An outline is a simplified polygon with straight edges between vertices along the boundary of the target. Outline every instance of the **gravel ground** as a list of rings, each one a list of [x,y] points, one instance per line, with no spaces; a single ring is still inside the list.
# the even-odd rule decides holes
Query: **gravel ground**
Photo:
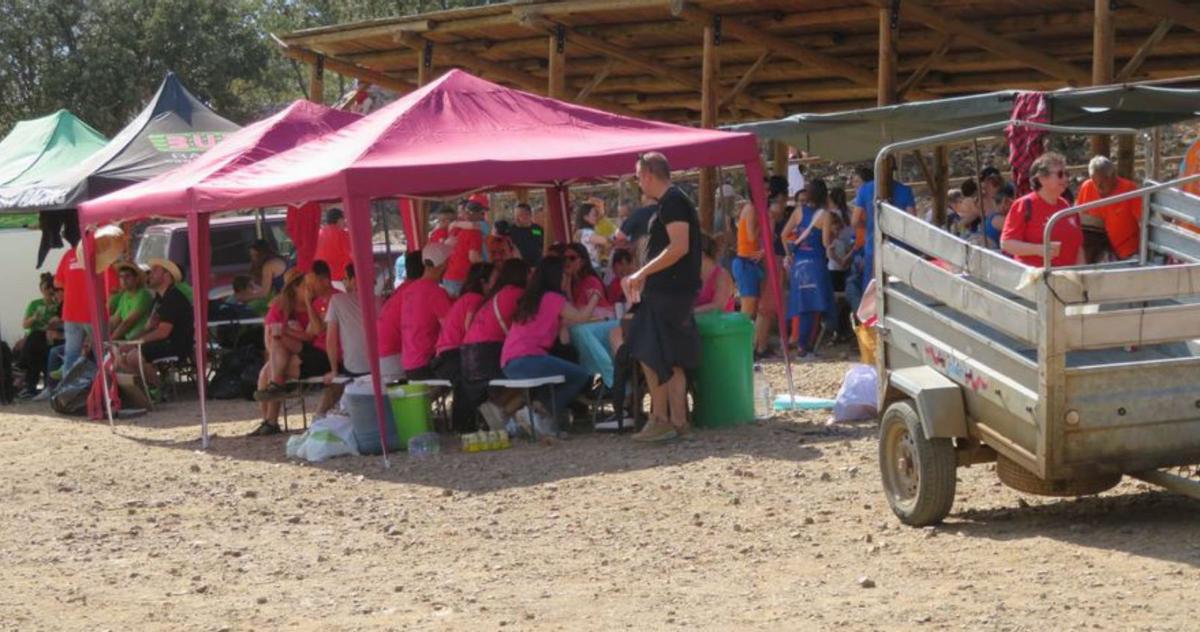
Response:
[[[1195,589],[1200,578],[1200,504],[1129,481],[1102,496],[1071,500],[1033,498],[1000,486],[990,465],[962,469],[955,512],[939,528],[909,529],[893,517],[879,488],[874,424],[826,426],[827,413],[797,413],[731,429],[701,431],[696,442],[650,447],[609,435],[579,435],[553,446],[521,444],[507,451],[472,454],[451,451],[425,461],[396,456],[387,471],[378,457],[346,457],[313,466],[284,459],[284,437],[242,438],[255,425],[250,402],[214,402],[213,449],[199,452],[196,402],[181,401],[110,431],[107,425],[51,416],[41,404],[11,406],[0,412],[0,561],[0,630],[468,629],[473,630],[748,629],[1191,630],[1200,615]],[[839,349],[827,359],[797,365],[797,383],[804,394],[832,397],[848,365]],[[768,370],[782,389],[782,369],[776,362]]]

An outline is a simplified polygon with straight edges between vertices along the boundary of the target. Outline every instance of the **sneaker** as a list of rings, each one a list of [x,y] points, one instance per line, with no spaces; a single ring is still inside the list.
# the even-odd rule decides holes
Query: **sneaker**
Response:
[[[21,400],[29,400],[35,398],[39,394],[37,390],[29,389],[23,389],[18,393],[17,398]]]
[[[614,414],[596,423],[594,427],[596,430],[611,431],[630,430],[636,428],[636,420],[629,416],[624,416],[623,419]]]
[[[268,436],[282,433],[282,431],[277,423],[263,420],[248,436]]]
[[[670,424],[657,421],[650,421],[643,430],[632,437],[634,441],[649,443],[659,443],[672,440],[678,437],[676,429]]]
[[[557,425],[552,417],[540,413],[535,409],[532,416],[532,421],[533,425],[539,437],[554,437],[558,435]]]
[[[54,388],[46,388],[35,396],[32,401],[47,401],[51,399],[54,393]]]
[[[479,411],[486,422],[490,430],[497,431],[505,430],[505,418],[504,411],[496,404],[490,401],[486,401],[479,406]]]
[[[692,424],[686,423],[681,427],[675,427],[676,433],[679,439],[687,441],[693,441],[696,439]]]
[[[273,401],[287,398],[292,395],[292,390],[285,385],[271,382],[266,389],[256,390],[254,394],[254,399],[259,402],[268,401]]]
[[[514,414],[513,418],[522,432],[527,436],[532,436],[531,414],[528,407],[523,407]]]

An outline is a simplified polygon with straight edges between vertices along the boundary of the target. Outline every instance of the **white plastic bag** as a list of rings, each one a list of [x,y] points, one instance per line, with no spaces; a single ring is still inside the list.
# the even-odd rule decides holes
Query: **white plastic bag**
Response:
[[[856,364],[847,373],[843,383],[836,397],[834,408],[834,420],[839,422],[872,419],[878,415],[877,391],[877,377],[875,367],[863,364]]]
[[[352,423],[349,417],[331,414],[315,421],[304,434],[290,438],[287,443],[287,454],[289,458],[298,458],[313,462],[318,462],[341,455],[359,455],[354,435]]]

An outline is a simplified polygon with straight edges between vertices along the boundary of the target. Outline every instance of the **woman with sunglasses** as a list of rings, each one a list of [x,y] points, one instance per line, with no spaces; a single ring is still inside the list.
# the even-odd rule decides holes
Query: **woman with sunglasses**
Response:
[[[1043,267],[1044,228],[1053,214],[1071,206],[1062,196],[1068,185],[1065,158],[1058,153],[1048,152],[1036,159],[1029,170],[1034,191],[1014,201],[1006,217],[1000,240],[1001,250],[1027,266]],[[1056,224],[1051,234],[1051,265],[1056,266],[1072,266],[1083,262],[1083,233],[1079,215],[1072,215]]]
[[[566,248],[564,256],[570,299],[575,308],[582,308],[589,304],[593,297],[596,297],[594,315],[599,318],[610,318],[614,316],[614,310],[607,296],[607,289],[595,269],[583,244],[577,243],[569,243]]]

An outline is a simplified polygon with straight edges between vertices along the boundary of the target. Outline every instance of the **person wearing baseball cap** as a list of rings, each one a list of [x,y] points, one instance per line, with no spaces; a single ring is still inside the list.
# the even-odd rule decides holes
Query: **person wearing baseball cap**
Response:
[[[111,340],[133,339],[142,334],[148,322],[154,303],[154,294],[145,287],[145,272],[133,263],[123,261],[115,264],[120,282],[120,289],[111,302],[109,327]]]
[[[149,260],[148,286],[155,296],[154,306],[148,323],[143,333],[134,340],[141,341],[140,352],[146,366],[151,366],[155,360],[171,356],[182,358],[191,357],[194,338],[194,325],[192,304],[176,286],[183,278],[180,268],[171,260],[155,258]],[[122,370],[133,373],[139,370],[138,347],[125,352],[120,360]],[[149,371],[146,377],[151,386],[157,387],[161,381],[156,371]]]
[[[422,257],[425,269],[421,278],[408,283],[400,313],[401,349],[402,365],[407,379],[431,379],[435,377],[430,364],[435,355],[437,339],[440,333],[441,321],[452,307],[452,299],[441,284],[453,249],[442,243],[431,243],[422,250]]]

